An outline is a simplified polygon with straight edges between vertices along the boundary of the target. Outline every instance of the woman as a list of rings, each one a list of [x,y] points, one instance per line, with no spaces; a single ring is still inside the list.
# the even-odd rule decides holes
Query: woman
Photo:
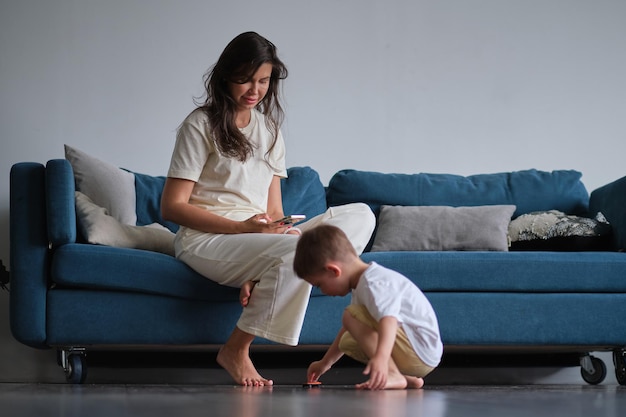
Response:
[[[176,256],[199,273],[220,284],[242,288],[243,313],[230,337],[218,352],[217,361],[241,385],[257,386],[272,385],[272,381],[260,376],[249,357],[250,345],[256,336],[288,345],[297,345],[310,293],[310,285],[294,276],[292,265],[299,230],[272,220],[284,217],[280,181],[286,175],[284,143],[280,129],[284,114],[278,98],[279,82],[287,76],[287,69],[278,57],[273,44],[253,31],[236,36],[227,46],[212,69],[205,76],[206,99],[204,103],[188,115],[179,128],[161,203],[163,217],[180,225],[175,242]],[[374,217],[368,207],[361,203],[333,208],[301,225],[303,230],[324,222],[336,225],[344,230],[360,253],[368,242],[374,227]]]

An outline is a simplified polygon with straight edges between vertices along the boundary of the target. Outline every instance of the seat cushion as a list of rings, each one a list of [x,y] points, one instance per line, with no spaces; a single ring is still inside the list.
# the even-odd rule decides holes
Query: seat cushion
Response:
[[[367,262],[373,261],[404,274],[425,292],[520,292],[543,293],[626,293],[626,254],[613,252],[469,252],[444,251],[440,252],[371,252],[362,254],[362,259]]]
[[[51,279],[56,285],[70,288],[101,289],[157,294],[192,299],[211,301],[238,300],[239,289],[219,285],[195,272],[184,263],[171,256],[149,251],[88,244],[67,244],[55,251],[52,261]]]
[[[194,271],[184,263],[171,256],[151,251],[113,247],[108,246],[76,243],[65,245],[56,250],[52,259],[51,280],[56,286],[77,289],[95,289],[144,293],[198,300],[218,302],[239,301],[239,289],[217,284]],[[312,297],[325,297],[318,288],[312,290]]]

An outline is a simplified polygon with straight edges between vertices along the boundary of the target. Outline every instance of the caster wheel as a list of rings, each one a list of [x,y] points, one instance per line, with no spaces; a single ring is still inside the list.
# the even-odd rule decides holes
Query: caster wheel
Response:
[[[622,350],[615,350],[613,353],[613,359],[615,367],[615,373],[617,381],[620,385],[626,385],[626,351]]]
[[[67,367],[65,371],[66,379],[68,383],[77,384],[81,384],[85,382],[87,373],[86,358],[81,354],[70,354],[68,357]]]
[[[592,385],[596,385],[600,383],[605,379],[607,372],[606,366],[602,360],[593,356],[589,356],[590,361],[593,369],[591,372],[584,366],[581,367],[581,376],[587,383]]]

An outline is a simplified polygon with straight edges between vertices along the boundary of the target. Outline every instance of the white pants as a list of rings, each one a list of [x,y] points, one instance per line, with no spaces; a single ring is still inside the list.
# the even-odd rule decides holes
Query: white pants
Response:
[[[176,257],[204,276],[220,284],[238,288],[248,281],[257,281],[248,306],[244,308],[236,327],[244,332],[276,342],[293,346],[297,345],[311,290],[311,286],[305,281],[297,277],[293,271],[293,260],[296,246],[299,236],[290,234],[209,234],[182,227],[176,235],[175,244]],[[330,208],[324,213],[297,225],[303,232],[323,223],[336,226],[342,229],[346,234],[358,253],[362,252],[369,241],[375,225],[375,218],[370,208],[362,203],[355,203]]]

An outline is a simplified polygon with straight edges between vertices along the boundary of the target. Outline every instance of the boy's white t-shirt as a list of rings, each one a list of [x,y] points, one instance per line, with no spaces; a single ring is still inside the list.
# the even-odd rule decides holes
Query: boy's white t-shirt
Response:
[[[275,145],[269,155],[266,154],[274,139],[272,133],[266,128],[264,115],[256,110],[252,110],[250,124],[241,130],[254,146],[254,153],[246,162],[241,162],[237,158],[224,156],[220,152],[212,136],[208,118],[205,112],[197,108],[185,119],[179,128],[167,176],[174,178],[186,179],[196,182],[190,197],[190,203],[233,220],[243,221],[256,214],[267,212],[268,190],[274,175],[286,179],[285,154],[284,140],[280,131]]]
[[[427,366],[436,367],[439,363],[443,353],[443,345],[441,339],[436,315],[429,301],[418,287],[402,274],[372,262],[365,272],[360,278],[356,288],[352,290],[352,304],[363,305],[378,323],[383,317],[390,316],[395,317],[404,330],[415,351],[419,357]]]

